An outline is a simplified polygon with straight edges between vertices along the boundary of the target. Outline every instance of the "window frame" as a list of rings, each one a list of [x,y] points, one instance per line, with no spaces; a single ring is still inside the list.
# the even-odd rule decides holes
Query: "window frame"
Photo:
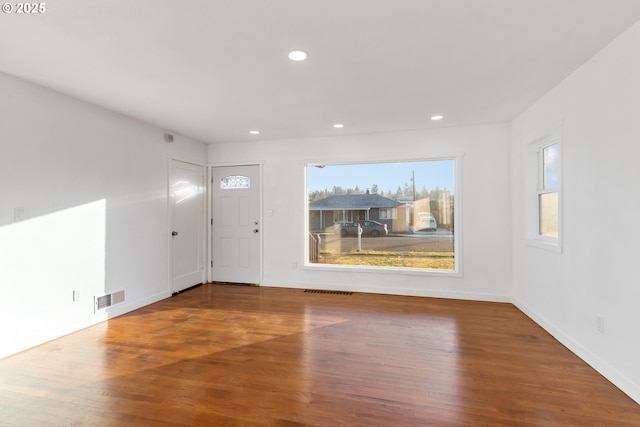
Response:
[[[380,208],[379,211],[379,218],[381,219],[385,219],[392,220],[397,219],[397,208]],[[383,216],[382,214],[384,211],[385,215]]]
[[[224,191],[231,190],[242,190],[251,188],[251,180],[249,177],[242,175],[229,175],[222,178],[219,183],[219,189]]]
[[[464,277],[463,270],[463,226],[462,217],[463,205],[462,196],[463,192],[462,183],[462,161],[465,153],[429,157],[375,160],[356,160],[348,161],[342,160],[308,161],[304,163],[304,232],[304,246],[303,258],[300,264],[304,270],[339,272],[352,272],[392,274],[399,274],[448,277]],[[435,161],[443,160],[453,160],[453,184],[455,197],[455,208],[453,212],[453,218],[455,230],[453,238],[454,248],[454,270],[446,270],[402,267],[380,267],[353,265],[309,263],[309,246],[308,242],[309,218],[308,184],[307,171],[309,167],[318,167],[323,168],[328,165],[354,165],[400,163],[411,163]]]
[[[535,201],[533,205],[535,209],[535,224],[533,224],[533,237],[528,240],[530,245],[560,253],[562,252],[563,216],[562,189],[562,146],[560,134],[561,133],[557,132],[535,143],[536,163],[535,175],[536,173]],[[542,234],[542,197],[551,194],[557,194],[558,214],[557,213],[558,229],[558,237]],[[553,187],[547,187],[545,181],[545,149],[553,146],[557,144],[557,174],[557,185]]]

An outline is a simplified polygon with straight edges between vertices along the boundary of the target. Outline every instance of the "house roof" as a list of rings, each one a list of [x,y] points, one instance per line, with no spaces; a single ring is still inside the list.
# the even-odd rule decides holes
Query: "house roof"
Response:
[[[375,194],[350,194],[346,195],[333,195],[323,199],[309,203],[309,210],[336,210],[340,209],[351,210],[361,210],[373,208],[393,208],[403,205],[403,204],[394,200]]]

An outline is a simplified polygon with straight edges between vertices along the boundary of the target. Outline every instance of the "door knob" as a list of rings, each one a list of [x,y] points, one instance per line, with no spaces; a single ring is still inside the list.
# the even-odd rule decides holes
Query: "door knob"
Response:
[[[173,236],[177,236],[178,234],[178,232],[176,231],[172,231],[171,235]]]

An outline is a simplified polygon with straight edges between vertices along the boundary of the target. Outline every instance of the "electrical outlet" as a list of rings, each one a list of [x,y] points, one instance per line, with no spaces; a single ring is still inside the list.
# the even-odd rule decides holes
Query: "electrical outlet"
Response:
[[[596,317],[596,327],[599,332],[604,333],[605,331],[605,320],[604,316],[598,315]]]
[[[293,261],[292,266],[293,269],[297,269],[298,267],[298,263],[297,261]]]
[[[73,302],[77,302],[80,301],[80,291],[78,290],[74,290],[73,293]]]

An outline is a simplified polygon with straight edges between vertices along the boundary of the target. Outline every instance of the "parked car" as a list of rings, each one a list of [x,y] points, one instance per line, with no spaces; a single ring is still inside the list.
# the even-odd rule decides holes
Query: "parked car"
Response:
[[[388,233],[387,225],[376,221],[367,220],[369,221],[362,221],[350,223],[344,223],[338,224],[339,233],[341,237],[356,236],[358,235],[358,226],[362,227],[362,236],[377,237],[387,235]]]
[[[418,230],[437,231],[437,222],[435,218],[432,213],[426,212],[419,212],[417,220],[414,226],[414,230]]]

